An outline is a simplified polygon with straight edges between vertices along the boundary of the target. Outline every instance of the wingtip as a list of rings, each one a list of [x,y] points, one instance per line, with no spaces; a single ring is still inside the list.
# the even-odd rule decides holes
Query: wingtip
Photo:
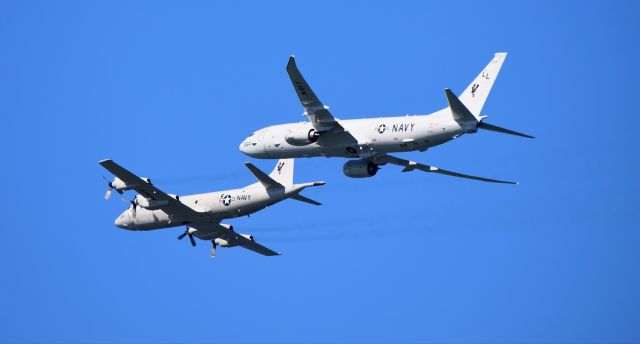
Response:
[[[100,160],[99,163],[100,164],[102,164],[106,162],[110,162],[113,160],[111,159],[102,159],[104,160]]]

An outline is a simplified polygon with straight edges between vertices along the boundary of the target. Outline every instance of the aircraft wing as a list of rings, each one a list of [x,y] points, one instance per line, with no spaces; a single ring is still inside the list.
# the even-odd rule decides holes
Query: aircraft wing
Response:
[[[199,212],[184,204],[175,198],[165,193],[157,188],[116,163],[110,159],[106,159],[99,162],[104,168],[123,181],[126,185],[131,186],[138,193],[148,199],[153,200],[164,200],[168,202],[167,206],[162,206],[162,210],[169,215],[183,218],[195,219],[202,218],[208,218],[208,216],[204,213]]]
[[[442,174],[457,177],[476,180],[487,182],[510,184],[517,184],[516,182],[499,180],[475,176],[455,172],[446,170],[433,166],[423,164],[395,157],[390,155],[384,154],[385,155],[378,156],[373,159],[374,163],[381,164],[388,163],[401,166],[405,167],[401,172],[408,172],[416,169],[425,172]]]
[[[232,246],[239,246],[244,248],[266,256],[275,256],[280,254],[244,236],[233,231],[232,227],[211,221],[190,223],[189,226],[194,228],[203,233],[202,237],[208,238],[212,240],[216,238],[220,238],[232,243]]]
[[[294,88],[305,111],[305,113],[309,118],[312,125],[321,136],[318,141],[318,144],[329,147],[335,145],[344,145],[346,144],[357,145],[359,140],[343,128],[337,120],[333,116],[325,105],[319,100],[298,69],[294,57],[291,56],[286,68]]]
[[[238,235],[236,239],[240,241],[239,246],[265,256],[276,256],[280,254],[260,244],[256,243],[256,242],[245,237],[240,235]]]
[[[328,109],[318,98],[309,86],[297,67],[294,56],[290,56],[286,69],[296,92],[305,110],[305,114],[309,116],[312,124],[316,130],[322,132],[334,129],[339,125]]]

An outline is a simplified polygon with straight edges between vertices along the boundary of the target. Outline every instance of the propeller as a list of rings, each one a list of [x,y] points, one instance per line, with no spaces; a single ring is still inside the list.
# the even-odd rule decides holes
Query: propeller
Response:
[[[109,200],[109,199],[111,195],[111,191],[112,193],[113,187],[111,181],[107,180],[106,177],[102,176],[103,179],[107,182],[108,188],[105,195],[105,200]]]
[[[114,180],[108,180],[103,174],[102,178],[107,182],[107,187],[108,185],[107,191],[105,195],[105,200],[109,200],[110,197],[113,189],[115,189],[119,194],[123,194],[123,192],[119,189],[115,187],[114,187],[113,183],[115,182],[115,178]]]
[[[188,226],[187,228],[185,231],[185,232],[178,236],[178,240],[182,240],[185,236],[188,236],[190,240],[192,246],[194,247],[196,246],[196,242],[189,230]]]
[[[132,206],[132,213],[134,217],[136,216],[136,212],[137,204],[136,198],[135,198],[131,200],[130,201],[124,198],[122,198],[122,201],[125,203],[130,203]]]
[[[211,253],[211,257],[214,258],[216,257],[216,249],[217,245],[215,241],[215,240],[216,239],[212,240],[212,243],[213,247]]]

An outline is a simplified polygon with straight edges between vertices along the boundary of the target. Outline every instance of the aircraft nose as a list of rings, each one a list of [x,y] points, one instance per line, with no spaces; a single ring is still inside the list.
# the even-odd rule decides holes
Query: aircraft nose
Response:
[[[268,158],[265,149],[264,138],[267,131],[261,131],[256,133],[255,133],[248,137],[240,144],[239,149],[242,153],[254,158]]]
[[[248,138],[246,139],[240,143],[239,148],[240,151],[245,154],[249,154],[248,153],[246,145]]]
[[[122,215],[120,217],[116,218],[114,222],[115,226],[119,228],[126,229],[128,225],[128,223],[124,221],[124,219]]]
[[[253,137],[249,137],[246,139],[240,144],[239,149],[241,152],[249,156],[254,157],[255,157],[258,152],[258,148],[257,150],[258,144],[251,138]]]

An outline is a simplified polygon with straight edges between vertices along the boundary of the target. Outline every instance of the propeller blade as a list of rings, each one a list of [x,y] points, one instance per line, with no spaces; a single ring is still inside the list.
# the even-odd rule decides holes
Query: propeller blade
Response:
[[[136,213],[136,209],[137,205],[134,197],[134,200],[128,200],[124,198],[121,198],[121,201],[125,203],[129,203],[131,204],[133,209],[132,208],[132,213],[135,218]]]
[[[189,230],[186,231],[177,237],[179,239],[177,240],[182,240],[186,235],[187,237],[188,232],[187,231]]]
[[[196,246],[196,242],[194,238],[193,239],[193,235],[189,234],[188,235],[188,236],[190,240],[192,246],[194,247]]]
[[[107,200],[110,198],[112,190],[113,190],[112,181],[108,180],[103,174],[102,177],[107,183],[108,189],[105,195],[105,200]]]
[[[211,258],[215,258],[216,256],[216,249],[217,243],[216,245],[215,240],[212,240],[213,247],[211,253]]]
[[[136,215],[137,209],[136,211],[137,207],[137,203],[135,201],[135,199],[131,201],[130,202],[132,206],[132,214],[134,218]]]

